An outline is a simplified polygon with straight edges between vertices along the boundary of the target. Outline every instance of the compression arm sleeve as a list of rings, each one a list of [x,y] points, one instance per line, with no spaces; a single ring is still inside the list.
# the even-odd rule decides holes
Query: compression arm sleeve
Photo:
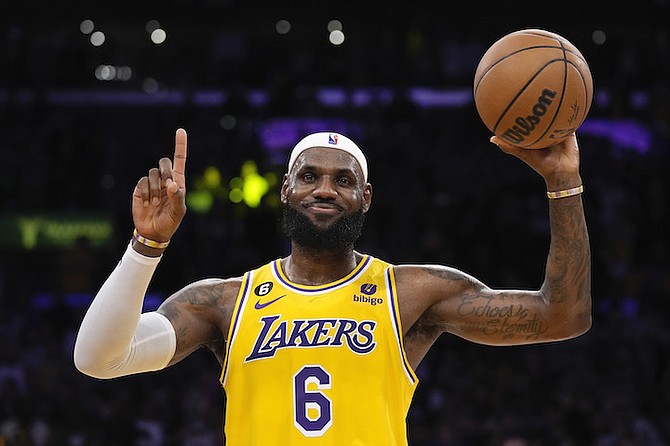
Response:
[[[83,318],[74,346],[74,364],[83,373],[96,378],[106,379],[165,368],[173,357],[176,347],[176,337],[174,329],[166,317],[156,312],[141,313],[144,296],[160,259],[147,257],[138,253],[129,245],[119,263],[100,289]]]

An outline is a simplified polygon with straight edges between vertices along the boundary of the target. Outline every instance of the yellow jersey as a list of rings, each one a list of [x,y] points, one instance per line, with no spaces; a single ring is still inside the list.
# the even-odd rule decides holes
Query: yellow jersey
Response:
[[[405,355],[393,267],[387,263],[366,254],[350,274],[334,282],[319,286],[305,286],[288,281],[278,259],[245,274],[232,317],[227,342],[227,350],[220,379],[226,394],[225,435],[229,446],[359,445],[382,446],[407,445],[406,417],[418,380]]]

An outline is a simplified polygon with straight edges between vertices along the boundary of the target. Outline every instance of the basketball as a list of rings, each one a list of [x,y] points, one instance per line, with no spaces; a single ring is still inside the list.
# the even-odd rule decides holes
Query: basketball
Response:
[[[591,72],[585,58],[576,47],[560,35],[540,29],[526,29],[507,34],[491,45],[481,58],[476,70],[474,80],[474,100],[477,111],[484,123],[495,135],[516,146],[528,149],[538,149],[547,147],[561,141],[577,130],[586,117],[593,100],[593,82]]]

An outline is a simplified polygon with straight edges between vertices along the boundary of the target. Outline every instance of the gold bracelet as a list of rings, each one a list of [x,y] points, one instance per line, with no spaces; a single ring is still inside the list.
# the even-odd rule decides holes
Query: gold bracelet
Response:
[[[565,190],[555,191],[556,192],[547,191],[547,197],[550,199],[558,199],[578,195],[583,193],[584,189],[583,185]]]
[[[163,249],[167,248],[170,242],[169,240],[165,242],[158,242],[147,238],[143,236],[138,233],[136,227],[133,232],[133,236],[134,240],[135,240],[141,244],[145,245],[145,246],[157,249]]]

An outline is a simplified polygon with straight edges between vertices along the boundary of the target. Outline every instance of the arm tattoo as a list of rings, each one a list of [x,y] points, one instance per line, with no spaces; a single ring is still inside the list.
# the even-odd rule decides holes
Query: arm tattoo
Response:
[[[188,323],[178,323],[185,317],[184,312],[201,315],[200,320],[206,320],[213,323],[212,318],[217,318],[216,314],[223,315],[225,306],[219,303],[224,296],[225,282],[217,280],[209,280],[195,283],[179,291],[160,308],[161,312],[170,320],[172,321],[177,331],[177,350],[184,347],[189,343],[190,331],[194,328]],[[221,341],[223,334],[218,330],[212,330],[212,339],[206,340],[201,344]]]
[[[553,203],[550,207],[550,217],[552,224],[552,241],[548,258],[545,284],[548,297],[551,303],[565,303],[571,296],[575,296],[576,302],[587,303],[590,298],[590,249],[588,236],[581,206],[581,200],[577,198],[559,203]]]
[[[493,337],[505,340],[510,340],[517,337],[521,337],[530,342],[537,341],[548,329],[547,324],[541,319],[537,313],[531,311],[521,298],[502,293],[497,293],[493,295],[483,296],[473,293],[467,293],[461,297],[461,301],[457,310],[458,314],[466,322],[460,326],[470,331],[475,331],[486,337]]]
[[[493,292],[483,292],[487,287],[475,279],[457,270],[445,268],[429,268],[428,272],[435,277],[450,281],[461,281],[460,285],[467,287],[459,296],[459,300],[455,308],[458,330],[462,332],[477,333],[477,337],[509,341],[513,339],[522,339],[526,342],[536,342],[548,329],[548,325],[533,308],[535,308],[528,299],[538,299],[526,293],[512,290]]]

